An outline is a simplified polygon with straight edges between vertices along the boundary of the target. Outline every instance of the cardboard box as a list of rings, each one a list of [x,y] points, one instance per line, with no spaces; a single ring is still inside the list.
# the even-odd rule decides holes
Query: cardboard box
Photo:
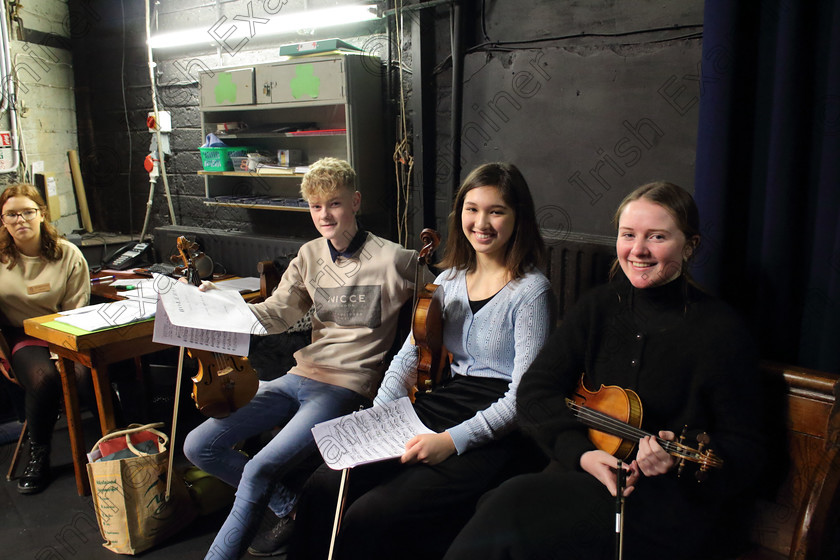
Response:
[[[35,173],[35,184],[39,189],[46,203],[51,223],[61,218],[62,213],[60,198],[58,192],[58,187],[55,174],[51,173]]]

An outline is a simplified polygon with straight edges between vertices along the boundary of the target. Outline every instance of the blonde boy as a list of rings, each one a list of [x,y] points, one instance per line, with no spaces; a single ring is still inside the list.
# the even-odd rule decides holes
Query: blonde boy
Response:
[[[359,228],[355,216],[362,202],[353,168],[345,161],[326,157],[312,165],[302,181],[301,194],[307,200],[314,225],[322,237],[304,244],[288,267],[273,295],[262,303],[250,305],[252,312],[270,334],[283,332],[314,307],[311,343],[294,354],[296,365],[285,375],[261,385],[252,402],[225,419],[208,419],[187,436],[183,451],[193,463],[238,489],[233,507],[206,558],[238,558],[256,530],[266,503],[278,518],[269,531],[261,535],[249,550],[252,554],[268,556],[281,551],[292,531],[291,513],[298,497],[283,483],[284,475],[318,450],[310,430],[315,424],[348,413],[370,403],[377,390],[385,368],[384,359],[393,342],[399,310],[413,292],[416,253]],[[232,447],[239,441],[281,425],[279,433],[250,460]]]

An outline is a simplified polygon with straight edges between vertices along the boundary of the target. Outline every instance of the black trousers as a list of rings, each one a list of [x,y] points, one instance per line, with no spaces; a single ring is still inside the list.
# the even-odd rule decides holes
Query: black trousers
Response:
[[[58,414],[63,394],[59,372],[47,348],[40,346],[26,346],[14,353],[11,359],[15,375],[24,390],[25,412],[30,439],[35,443],[45,445],[50,443],[52,433]],[[89,369],[79,364],[74,364],[80,400],[95,409],[96,403]]]
[[[615,528],[614,499],[598,480],[585,472],[564,474],[540,473],[519,476],[507,481],[483,497],[475,514],[453,542],[445,560],[474,560],[479,558],[494,560],[609,560],[615,557]]]
[[[350,470],[346,505],[334,556],[337,560],[360,559],[416,559],[431,560],[442,557],[452,540],[473,513],[476,503],[482,494],[515,472],[535,466],[533,449],[519,434],[515,433],[460,455],[453,455],[436,466],[417,464],[405,467],[396,460],[360,466]],[[327,558],[341,473],[322,466],[308,480],[298,505],[295,540],[289,555],[290,560]],[[507,387],[507,383],[495,380],[464,378],[447,385],[440,392],[419,398],[415,405],[418,415],[427,427],[439,432],[472,416],[499,398]]]
[[[542,472],[514,477],[485,495],[478,504],[475,514],[455,539],[444,560],[611,560],[616,558],[616,500],[596,478],[582,471],[562,471],[553,465]],[[675,488],[663,479],[676,476],[672,474],[640,479],[633,493],[626,498],[624,512],[624,560],[647,560],[651,558],[695,559],[732,558],[737,555],[739,534],[743,534],[743,521],[749,517],[748,510],[735,507],[726,509],[706,508],[699,501],[694,509],[675,508],[672,500]],[[721,532],[709,530],[717,521],[730,515],[740,517],[720,523]],[[662,492],[662,488],[671,488],[671,492]]]

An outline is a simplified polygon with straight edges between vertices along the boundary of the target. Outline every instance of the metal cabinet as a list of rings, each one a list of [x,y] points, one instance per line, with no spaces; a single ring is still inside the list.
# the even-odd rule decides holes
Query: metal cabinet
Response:
[[[205,205],[236,206],[260,210],[308,211],[299,198],[300,181],[308,165],[323,157],[330,156],[348,160],[356,171],[363,201],[361,210],[365,226],[385,235],[391,234],[385,201],[392,199],[387,195],[386,182],[392,162],[385,147],[382,75],[382,66],[378,58],[365,54],[336,54],[328,56],[299,57],[283,62],[202,72],[199,78],[203,135],[213,132],[228,146],[254,148],[269,157],[276,158],[278,150],[286,150],[300,158],[287,168],[264,165],[255,169],[237,168],[230,171],[197,171],[205,178]]]

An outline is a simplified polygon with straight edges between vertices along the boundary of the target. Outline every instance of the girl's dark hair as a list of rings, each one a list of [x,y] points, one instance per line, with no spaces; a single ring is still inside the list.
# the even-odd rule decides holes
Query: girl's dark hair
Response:
[[[22,183],[10,185],[0,196],[0,210],[11,197],[24,197],[34,201],[44,218],[40,225],[41,237],[41,257],[48,261],[56,261],[62,258],[63,252],[58,242],[60,236],[55,227],[50,224],[50,217],[45,203],[40,193],[36,187],[30,184]],[[19,252],[10,233],[3,226],[0,230],[0,263],[8,264],[8,269],[12,269],[16,265]]]
[[[641,185],[626,196],[620,204],[613,217],[613,224],[617,231],[621,215],[629,203],[643,198],[664,208],[673,218],[677,226],[686,238],[686,245],[691,251],[683,258],[681,273],[685,275],[686,279],[691,280],[688,265],[695,256],[700,243],[700,227],[699,212],[693,197],[682,188],[672,183],[661,181]],[[611,279],[620,267],[617,259],[613,262],[610,272]]]
[[[510,271],[513,279],[521,278],[532,267],[540,268],[544,265],[546,253],[545,246],[538,227],[533,200],[526,181],[517,167],[510,163],[496,162],[481,165],[472,171],[464,180],[456,196],[454,206],[449,218],[449,229],[444,258],[439,266],[443,268],[463,269],[469,272],[474,270],[476,266],[475,252],[462,230],[462,213],[465,199],[468,192],[477,187],[495,187],[499,192],[504,202],[515,211],[515,222],[513,234],[508,242],[505,257],[506,268]]]

